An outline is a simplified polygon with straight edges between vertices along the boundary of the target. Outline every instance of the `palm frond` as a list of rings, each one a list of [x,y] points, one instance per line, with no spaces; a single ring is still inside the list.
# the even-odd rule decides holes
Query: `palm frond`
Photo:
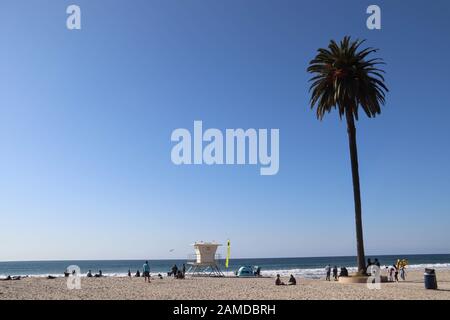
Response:
[[[385,83],[384,71],[378,67],[386,63],[380,58],[367,59],[369,55],[376,53],[378,49],[370,47],[360,50],[361,46],[366,40],[358,40],[352,41],[350,37],[346,36],[338,43],[332,39],[327,48],[319,48],[315,57],[310,61],[307,71],[312,74],[310,89],[311,97],[310,102],[311,108],[316,107],[316,114],[319,119],[323,118],[325,114],[330,112],[334,109],[338,109],[340,118],[349,111],[357,121],[358,118],[358,110],[360,106],[368,117],[374,117],[381,112],[381,107],[385,102],[385,94],[389,91]]]

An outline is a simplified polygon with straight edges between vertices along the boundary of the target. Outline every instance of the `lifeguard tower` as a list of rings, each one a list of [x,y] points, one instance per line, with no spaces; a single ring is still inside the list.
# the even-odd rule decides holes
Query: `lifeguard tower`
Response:
[[[217,261],[221,259],[220,255],[216,254],[217,248],[222,245],[214,242],[197,242],[192,245],[194,246],[195,254],[188,257],[189,260],[188,263],[190,266],[187,272],[193,276],[204,276],[219,277],[223,277],[224,275],[220,269]]]

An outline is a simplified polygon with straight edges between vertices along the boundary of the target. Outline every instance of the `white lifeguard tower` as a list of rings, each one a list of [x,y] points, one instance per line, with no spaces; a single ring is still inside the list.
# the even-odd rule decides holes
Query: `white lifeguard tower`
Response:
[[[217,248],[222,245],[214,242],[197,242],[193,244],[195,250],[195,254],[188,257],[189,260],[188,264],[190,266],[187,272],[193,276],[208,276],[223,277],[224,275],[220,269],[218,265],[217,261],[221,259],[220,255],[216,254]]]

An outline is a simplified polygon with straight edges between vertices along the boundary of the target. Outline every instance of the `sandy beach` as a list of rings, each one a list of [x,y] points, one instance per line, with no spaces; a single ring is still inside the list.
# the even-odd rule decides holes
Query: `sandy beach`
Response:
[[[115,277],[95,278],[82,278],[81,289],[68,291],[65,278],[50,279],[40,278],[28,278],[17,281],[0,281],[0,300],[11,299],[25,299],[29,300],[50,299],[73,299],[77,300],[110,299],[222,299],[230,300],[239,299],[297,299],[302,300],[315,299],[386,299],[391,300],[414,299],[450,299],[450,269],[437,270],[438,290],[425,290],[423,283],[423,271],[409,271],[407,281],[396,283],[383,283],[380,290],[370,290],[363,284],[343,284],[332,281],[316,280],[297,278],[298,286],[274,286],[274,278],[251,278],[247,279],[231,278],[190,278],[179,280],[171,278],[155,279],[149,284],[144,282],[143,278],[119,278]]]

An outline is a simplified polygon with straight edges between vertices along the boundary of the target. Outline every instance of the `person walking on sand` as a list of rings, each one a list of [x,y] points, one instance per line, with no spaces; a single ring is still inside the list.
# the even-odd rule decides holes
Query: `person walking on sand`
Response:
[[[399,271],[397,267],[395,265],[393,266],[394,272],[394,276],[395,282],[399,282],[398,275]]]
[[[326,281],[330,281],[331,271],[331,267],[329,264],[325,267],[326,273]]]
[[[334,266],[333,269],[333,276],[335,281],[339,280],[338,279],[338,270],[337,266]]]
[[[150,283],[150,268],[148,262],[149,261],[145,261],[144,265],[143,266],[143,272],[144,278],[144,282],[146,282]]]

